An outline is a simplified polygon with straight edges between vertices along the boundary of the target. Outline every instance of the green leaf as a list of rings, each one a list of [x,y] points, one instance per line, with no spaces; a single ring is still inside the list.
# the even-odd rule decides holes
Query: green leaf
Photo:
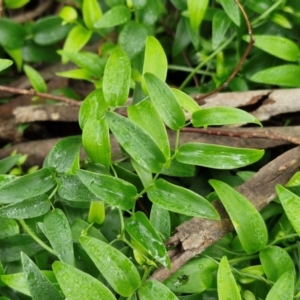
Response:
[[[19,233],[19,227],[16,221],[12,219],[9,219],[0,217],[0,239],[8,237],[15,235]]]
[[[115,113],[107,112],[106,117],[110,129],[118,141],[121,145],[137,163],[152,172],[156,173],[161,171],[162,167],[166,160],[164,155],[150,135],[146,132],[139,126],[135,123],[128,119]]]
[[[174,94],[169,86],[157,76],[151,73],[145,73],[144,76],[145,82],[152,102],[160,115],[168,127],[174,130],[178,130],[184,126],[185,122],[185,117],[183,112]]]
[[[33,300],[38,300],[42,299],[49,300],[62,300],[63,298],[56,289],[53,285],[39,269],[27,255],[21,252],[21,257],[23,268],[26,278],[29,289]]]
[[[68,299],[77,300],[87,299],[112,300],[116,299],[110,290],[102,283],[94,277],[64,263],[56,261],[53,265],[53,269],[56,277],[61,288],[64,294]]]
[[[261,83],[265,84],[269,84],[282,86],[293,87],[300,87],[299,79],[300,77],[300,68],[298,65],[288,64],[289,65],[285,65],[277,66],[265,69],[254,74],[250,79],[252,81]]]
[[[156,231],[144,213],[138,211],[125,221],[125,229],[140,247],[148,253],[156,260],[166,267],[170,269],[170,259],[168,255],[167,251],[161,238]]]
[[[8,49],[16,49],[21,48],[24,42],[25,38],[26,32],[23,26],[11,20],[5,18],[1,18],[0,21],[0,45]]]
[[[67,263],[71,265],[75,265],[74,253],[72,236],[70,226],[67,218],[63,211],[59,209],[55,209],[45,216],[43,224],[44,232],[50,243],[57,255],[60,260]]]
[[[85,125],[82,135],[82,142],[86,152],[91,160],[94,162],[99,163],[106,167],[108,169],[110,168],[111,160],[111,151],[109,130],[106,119],[100,120],[89,120]]]
[[[16,154],[18,155],[12,155],[8,157],[4,158],[0,160],[0,174],[4,174],[8,172],[13,166],[15,166],[21,157],[23,155],[19,154]],[[1,59],[0,61],[1,63]]]
[[[20,48],[14,49],[4,48],[5,52],[12,58],[16,66],[18,71],[20,72],[22,69],[23,60],[22,53],[22,49]]]
[[[54,168],[59,173],[71,171],[75,163],[79,169],[79,155],[81,144],[81,136],[75,136],[71,137],[68,137],[61,140],[55,144],[55,145],[48,154],[44,162],[44,167],[50,167]]]
[[[107,28],[117,26],[128,22],[131,18],[131,14],[128,8],[124,5],[118,5],[120,6],[115,6],[106,12],[94,25],[95,28]]]
[[[207,9],[209,2],[208,0],[204,0],[200,1],[196,0],[187,0],[189,17],[191,28],[193,31],[197,31],[203,19],[205,13]]]
[[[226,38],[226,34],[231,22],[230,19],[224,11],[216,11],[213,17],[212,42],[212,46],[215,51],[219,46]]]
[[[140,300],[155,300],[159,299],[172,300],[178,300],[178,299],[174,293],[168,288],[163,284],[157,281],[153,280],[148,280],[139,288],[137,292]]]
[[[16,9],[21,8],[21,7],[26,5],[30,0],[4,0],[5,8],[12,9]]]
[[[90,205],[90,207],[88,215],[88,221],[89,223],[93,223],[102,224],[105,220],[105,214],[106,216],[105,209],[105,203],[102,201],[92,201]]]
[[[173,184],[168,182],[163,179],[156,180],[154,185],[147,193],[150,200],[157,205],[165,209],[182,214],[190,216],[194,216],[218,220],[219,216],[215,209],[206,199],[192,191],[182,187]]]
[[[286,272],[277,280],[269,292],[266,298],[266,300],[280,299],[281,300],[290,300],[294,299],[294,285],[295,277],[293,272]]]
[[[300,234],[300,197],[299,197],[293,193],[282,186],[280,185],[276,185],[276,191],[279,197],[280,201],[287,216],[294,229],[297,233],[299,236]]]
[[[211,107],[195,111],[192,115],[192,123],[194,127],[205,127],[213,125],[222,125],[235,124],[254,123],[262,126],[259,120],[249,113],[240,109],[231,107]]]
[[[178,177],[193,177],[195,174],[195,166],[178,162],[176,159],[172,159],[170,165],[171,166],[166,166],[162,169],[161,174],[169,176]],[[174,154],[172,150],[171,154]]]
[[[131,68],[130,61],[126,53],[121,49],[117,49],[112,52],[106,64],[103,77],[103,89],[104,97],[107,103],[112,107],[124,105],[127,99],[130,87],[131,73]]]
[[[77,174],[79,178],[86,187],[100,199],[112,206],[115,206],[125,210],[131,209],[135,202],[135,198],[137,195],[137,191],[135,186],[121,179],[107,175],[100,174],[94,173],[87,171],[82,170],[78,170]]]
[[[37,196],[29,198],[19,202],[13,203],[9,205],[4,206],[0,208],[0,217],[10,218],[15,219],[22,219],[33,218],[44,214],[48,212],[49,211],[51,206],[50,201],[47,195],[43,194]]]
[[[69,78],[74,79],[80,79],[85,80],[90,82],[94,82],[92,74],[87,70],[85,69],[72,69],[74,70],[70,70],[62,72],[57,72],[55,73],[57,76]],[[64,58],[66,58],[65,56]]]
[[[242,299],[237,285],[233,275],[230,269],[230,265],[229,264],[226,256],[224,256],[221,261],[219,265],[217,277],[218,295],[218,299],[223,300],[240,300]]]
[[[173,88],[171,90],[175,95],[181,107],[182,107],[187,111],[190,113],[193,113],[198,110],[201,109],[200,107],[195,100],[185,93],[177,89]]]
[[[240,194],[227,184],[220,181],[215,180],[211,180],[208,182],[212,185],[225,208],[237,232],[240,241],[245,251],[249,254],[253,253],[262,249],[265,247],[268,241],[268,232],[264,221],[259,213],[250,201],[247,200],[244,196]]]
[[[80,238],[80,242],[85,250],[109,284],[117,293],[124,297],[128,297],[141,285],[141,281],[140,276],[136,268],[132,262],[123,254],[119,251],[108,244],[96,239],[89,237],[85,236]]]
[[[68,23],[72,23],[76,21],[78,17],[78,15],[77,11],[74,7],[66,5],[67,6],[63,6],[63,7],[60,11],[58,15],[58,16],[64,20],[63,25],[67,24]]]
[[[268,279],[274,282],[276,282],[283,274],[287,272],[292,272],[290,273],[295,274],[294,264],[293,261],[287,252],[283,249],[277,246],[270,246],[260,251],[259,256],[262,266],[266,275]]]
[[[39,195],[43,194],[50,190],[50,189],[56,185],[56,182],[53,177],[51,172],[49,168],[45,168],[30,174],[24,175],[9,182],[0,189],[0,204],[6,204],[17,202]]]
[[[90,29],[94,29],[94,26],[97,21],[101,18],[102,14],[101,8],[98,1],[96,0],[83,0],[82,5],[82,11],[84,22],[87,28]]]
[[[163,81],[165,81],[167,74],[168,67],[168,63],[166,55],[160,43],[156,38],[152,36],[148,36],[146,40],[146,44],[145,51],[143,69],[143,74],[147,73],[151,73],[154,74]],[[145,92],[146,90],[146,85],[145,87],[144,77],[142,80],[142,87]]]
[[[9,67],[13,64],[13,61],[9,59],[0,59],[0,72]]]
[[[32,86],[35,91],[44,93],[47,92],[47,87],[45,82],[41,75],[33,68],[32,67],[28,65],[24,65],[24,70]]]
[[[119,35],[118,41],[123,50],[126,52],[130,59],[134,58],[137,55],[142,51],[145,46],[145,42],[148,35],[148,28],[146,25],[138,23],[134,21],[129,21],[131,22],[126,23],[122,29]]]
[[[235,1],[221,0],[220,0],[220,4],[221,4],[224,10],[231,20],[238,26],[240,26],[240,17],[239,8],[236,2]]]
[[[254,46],[272,55],[287,61],[289,61],[293,62],[298,60],[299,52],[299,50],[298,45],[289,39],[284,37],[277,36],[261,35],[254,35],[255,42]],[[242,38],[248,42],[249,42],[250,38],[251,37],[245,36]]]
[[[179,147],[178,151],[176,155],[176,159],[180,162],[188,164],[203,166],[211,168],[220,169],[230,169],[239,168],[253,163],[259,160],[264,154],[264,150],[237,148],[225,146],[216,145],[201,143],[186,143]]]
[[[28,286],[26,278],[24,273],[13,273],[15,274],[1,275],[1,280],[9,287],[28,296],[31,296]]]
[[[144,188],[145,188],[149,187],[152,183],[153,181],[153,177],[151,172],[139,164],[133,159],[131,159],[131,163],[133,167],[136,172],[142,183]]]
[[[62,25],[62,21],[60,17],[56,16],[48,16],[50,17],[45,17],[40,19],[34,24],[32,29],[34,42],[41,45],[50,45],[55,43],[63,39],[68,33],[71,29],[72,25],[68,24],[66,25]]]
[[[169,238],[171,235],[171,221],[169,212],[166,210],[153,203],[151,209],[150,216],[149,218],[150,222],[155,229],[155,230],[159,232],[163,235],[165,240]]]
[[[129,106],[127,110],[129,119],[133,120],[137,124],[151,136],[163,153],[168,160],[170,157],[170,147],[167,132],[165,126],[156,109],[150,101],[144,100],[135,105]],[[151,126],[148,125],[151,124]]]
[[[181,16],[177,24],[174,41],[172,47],[172,53],[173,57],[178,55],[183,52],[186,47],[190,44],[191,40],[190,35],[189,37],[188,29],[186,25],[186,17],[182,16]]]
[[[99,120],[102,118],[108,107],[108,104],[105,102],[103,93],[102,89],[97,89],[93,91],[85,98],[85,99],[80,108],[79,113],[79,122],[81,129],[83,129],[85,125],[85,123],[89,120]]]

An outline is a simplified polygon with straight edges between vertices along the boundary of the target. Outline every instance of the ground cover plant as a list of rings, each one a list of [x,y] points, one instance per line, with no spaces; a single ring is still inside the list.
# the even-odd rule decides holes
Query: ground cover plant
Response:
[[[48,154],[42,166],[23,173],[24,156],[16,154],[0,160],[0,273],[1,299],[158,299],[273,299],[278,296],[290,300],[299,295],[299,174],[295,173],[289,181],[272,186],[278,197],[260,212],[254,204],[234,188],[254,178],[261,159],[269,162],[262,149],[232,147],[198,142],[180,142],[185,129],[251,124],[262,126],[261,122],[251,114],[233,107],[218,107],[202,108],[195,100],[201,100],[203,93],[211,93],[220,87],[235,91],[274,87],[299,87],[299,57],[298,36],[300,7],[297,1],[194,1],[175,0],[171,1],[105,1],[83,0],[62,5],[57,15],[43,17],[22,25],[8,18],[0,18],[1,70],[7,80],[10,68],[25,72],[34,88],[27,93],[37,97],[57,100],[80,106],[78,120],[83,135],[66,137],[58,142]],[[161,282],[153,277],[158,268],[171,268],[170,253],[175,250],[167,242],[177,227],[193,217],[217,221],[221,219],[217,198],[222,202],[235,230],[225,235]],[[82,102],[75,101],[76,95],[71,89],[61,90],[63,97],[46,94],[48,87],[37,69],[39,63],[59,61],[63,64],[71,61],[77,68],[58,72],[57,76],[89,81],[95,88]],[[29,1],[10,1],[5,2],[7,10],[22,7]],[[96,41],[97,51],[82,48]],[[252,36],[257,41],[250,55]],[[86,151],[86,157],[80,157],[81,147]]]

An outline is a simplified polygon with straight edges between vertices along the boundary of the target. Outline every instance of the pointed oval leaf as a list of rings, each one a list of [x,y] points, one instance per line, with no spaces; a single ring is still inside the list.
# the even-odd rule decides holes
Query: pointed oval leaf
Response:
[[[75,264],[73,244],[72,236],[70,226],[67,218],[63,211],[59,209],[56,209],[51,212],[45,216],[43,226],[44,224],[44,231],[46,236],[50,242],[50,243],[57,255],[60,260],[67,263],[71,265]]]
[[[255,42],[254,46],[272,55],[284,60],[293,62],[298,60],[299,50],[298,45],[289,39],[284,37],[277,36],[261,35],[254,35]],[[249,36],[243,36],[243,39],[249,42],[250,38]]]
[[[240,109],[231,107],[211,107],[195,111],[192,115],[192,123],[194,127],[205,127],[213,125],[220,125],[237,124],[254,123],[262,126],[259,120],[249,113]]]
[[[124,297],[128,297],[141,285],[141,281],[140,276],[136,268],[132,262],[123,254],[118,250],[107,244],[97,239],[85,236],[79,239],[79,240],[83,247],[104,277],[108,282],[113,289],[119,294]]]
[[[161,238],[156,231],[144,213],[140,212],[137,212],[125,221],[125,229],[129,234],[136,242],[143,249],[148,253],[156,260],[166,267],[170,269],[170,259],[164,244]]]
[[[151,73],[145,73],[144,76],[145,82],[152,102],[156,108],[158,112],[168,127],[174,130],[178,130],[184,126],[185,122],[185,117],[183,112],[174,94],[169,86],[157,76]]]
[[[81,79],[86,80],[92,82],[94,81],[93,76],[88,70],[84,69],[72,69],[74,70],[70,70],[62,72],[57,72],[55,73],[57,76],[69,78],[76,79]],[[64,58],[67,58],[65,55]],[[64,53],[63,50],[62,53]]]
[[[232,169],[242,167],[253,163],[259,160],[264,154],[264,150],[237,148],[225,146],[216,145],[200,143],[186,143],[179,147],[178,151],[176,155],[176,159],[180,162],[188,164],[196,165],[218,169]]]
[[[4,206],[0,208],[0,217],[10,218],[15,219],[23,219],[32,218],[43,215],[49,211],[51,206],[50,201],[47,195],[43,194],[37,196],[29,198],[19,202],[13,203],[9,205]]]
[[[237,232],[240,241],[245,251],[249,254],[260,250],[264,248],[268,241],[268,232],[264,221],[259,213],[253,205],[242,195],[236,191],[231,187],[225,183],[215,180],[210,180],[209,182],[213,187],[226,210]]]
[[[279,197],[280,201],[289,220],[297,234],[300,235],[300,197],[299,197],[293,193],[282,186],[280,185],[276,185],[276,190]]]
[[[193,113],[201,108],[197,103],[195,100],[185,93],[180,90],[173,88],[172,87],[172,91],[175,95],[181,107],[182,107],[187,111],[190,113]]]
[[[166,210],[153,203],[151,209],[150,216],[149,218],[150,222],[155,229],[155,230],[159,232],[164,236],[165,240],[169,238],[171,235],[171,221],[169,212]]]
[[[101,18],[102,14],[101,8],[98,1],[96,0],[83,0],[82,5],[82,11],[84,22],[88,29],[93,29],[96,22]]]
[[[110,205],[118,207],[124,210],[128,210],[132,208],[135,202],[135,197],[137,196],[137,192],[136,187],[128,182],[118,178],[107,175],[100,174],[94,173],[87,171],[82,170],[78,170],[77,174],[79,178],[86,187],[99,198]]]
[[[205,13],[207,9],[209,2],[208,0],[204,0],[200,1],[196,0],[187,0],[188,7],[188,11],[191,28],[194,31],[198,30],[199,27],[203,19]]]
[[[217,276],[218,296],[220,300],[240,300],[242,299],[236,282],[232,273],[226,256],[224,256],[221,260],[220,264],[219,265]]]
[[[290,300],[294,299],[294,285],[295,277],[293,272],[286,272],[277,280],[267,295],[266,300],[272,300],[277,299],[286,300]]]
[[[126,23],[130,20],[131,16],[130,11],[127,6],[123,5],[117,5],[119,6],[115,6],[106,12],[94,25],[95,28],[105,28],[117,26]]]
[[[104,166],[109,169],[111,162],[111,148],[110,141],[109,128],[105,119],[99,120],[89,120],[85,125],[82,135],[82,143],[86,152],[91,160],[91,161],[102,164]]]
[[[24,65],[24,70],[32,86],[35,91],[44,93],[47,91],[47,87],[45,82],[43,78],[41,76],[35,69],[28,65]]]
[[[128,107],[128,117],[137,124],[151,136],[165,156],[168,160],[170,157],[170,149],[168,137],[167,133],[166,128],[156,109],[150,101],[144,100],[137,104]]]
[[[75,162],[79,168],[79,155],[81,144],[81,136],[75,136],[73,137],[68,137],[63,139],[56,143],[52,150],[48,154],[44,162],[44,167],[51,167],[55,168],[58,173],[66,172],[71,170]]]
[[[9,237],[15,235],[19,233],[19,227],[16,221],[12,219],[2,218],[0,218],[0,239],[3,238]]]
[[[150,135],[139,126],[135,123],[128,119],[115,113],[107,112],[106,114],[106,118],[110,129],[118,141],[121,145],[135,161],[139,164],[152,172],[157,173],[161,171],[162,167],[166,160],[164,155]]]
[[[300,68],[298,65],[288,64],[290,65],[285,65],[277,66],[265,69],[254,74],[250,79],[252,81],[266,84],[270,84],[291,87],[300,87],[300,81],[299,83],[300,73]]]
[[[224,10],[231,20],[238,26],[240,26],[240,15],[239,8],[235,1],[221,0],[220,0],[220,4],[221,4]]]
[[[1,18],[0,21],[0,45],[8,49],[14,49],[21,48],[24,42],[25,37],[26,35],[26,31],[24,27],[16,22],[6,18]]]
[[[225,40],[226,36],[225,36],[231,22],[230,19],[224,11],[216,11],[216,12],[213,17],[213,21],[212,40],[212,46],[214,50],[218,48],[221,43]]]
[[[13,64],[13,61],[9,59],[0,59],[0,72],[9,67]]]
[[[62,300],[63,298],[56,289],[53,285],[39,269],[27,255],[22,252],[21,257],[23,268],[26,278],[29,289],[31,295],[33,300],[38,300],[42,299],[49,300]]]
[[[153,280],[148,280],[139,288],[137,292],[140,300],[155,300],[159,299],[170,300],[178,300],[178,299],[174,293],[168,288],[163,284],[157,281]]]
[[[152,184],[153,180],[153,176],[151,172],[136,162],[135,160],[131,159],[131,163],[133,167],[136,172],[142,183],[144,188],[146,188],[150,186]]]
[[[15,290],[30,297],[31,295],[28,286],[26,278],[25,273],[21,272],[23,273],[17,273],[5,275],[1,275],[1,281],[5,283],[6,285]]]
[[[294,264],[293,261],[288,253],[283,249],[277,246],[270,246],[260,251],[259,256],[262,266],[266,275],[268,279],[274,282],[276,282],[284,273],[289,272],[295,274]]]
[[[0,162],[0,174],[4,174],[8,172],[18,161],[21,157],[23,155],[19,154],[16,154],[18,155],[14,155],[1,159]]]
[[[58,282],[66,298],[74,300],[90,299],[105,300],[114,300],[116,299],[112,293],[105,285],[95,278],[90,275],[64,263],[56,261],[53,265],[53,269]]]
[[[112,52],[106,64],[103,77],[103,91],[106,102],[112,107],[124,105],[127,99],[130,87],[131,73],[131,68],[130,61],[127,55],[123,50],[118,48]]]
[[[219,216],[215,209],[206,199],[192,191],[182,187],[172,184],[168,182],[163,179],[159,179],[155,181],[153,188],[149,189],[147,193],[150,200],[157,205],[171,211],[190,216],[194,216],[218,220]]]
[[[0,204],[6,204],[17,202],[39,195],[44,194],[56,185],[56,182],[52,175],[52,173],[49,168],[45,168],[35,172],[15,179],[9,182],[0,189]]]

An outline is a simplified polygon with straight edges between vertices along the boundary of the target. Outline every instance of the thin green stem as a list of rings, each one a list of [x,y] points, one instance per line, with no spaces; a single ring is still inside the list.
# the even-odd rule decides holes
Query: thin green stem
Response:
[[[175,155],[177,151],[179,146],[180,136],[180,130],[177,130],[176,133],[175,148]]]
[[[38,237],[36,235],[30,228],[23,219],[18,219],[19,222],[25,231],[41,246],[50,253],[56,256],[57,256],[56,252],[50,247],[46,244]]]
[[[187,72],[192,72],[193,70],[193,68],[187,67],[176,65],[168,65],[168,69],[173,70]],[[195,74],[206,75],[212,76],[216,74],[215,73],[206,71],[205,71],[200,70],[195,73]]]

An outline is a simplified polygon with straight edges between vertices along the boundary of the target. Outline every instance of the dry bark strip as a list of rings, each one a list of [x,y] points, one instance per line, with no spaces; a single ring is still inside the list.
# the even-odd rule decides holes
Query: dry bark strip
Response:
[[[176,228],[177,232],[168,240],[167,244],[176,246],[176,249],[169,252],[171,259],[171,269],[161,268],[157,269],[150,278],[160,281],[164,281],[188,261],[197,255],[202,253],[205,249],[234,229],[232,224],[225,211],[220,201],[214,201],[214,205],[222,217],[220,221],[194,218],[182,224]],[[276,196],[275,189],[275,184],[280,184],[284,185],[294,174],[300,167],[300,148],[299,146],[284,153],[259,170],[252,178],[236,189],[243,195],[259,210],[263,208],[273,200]]]

